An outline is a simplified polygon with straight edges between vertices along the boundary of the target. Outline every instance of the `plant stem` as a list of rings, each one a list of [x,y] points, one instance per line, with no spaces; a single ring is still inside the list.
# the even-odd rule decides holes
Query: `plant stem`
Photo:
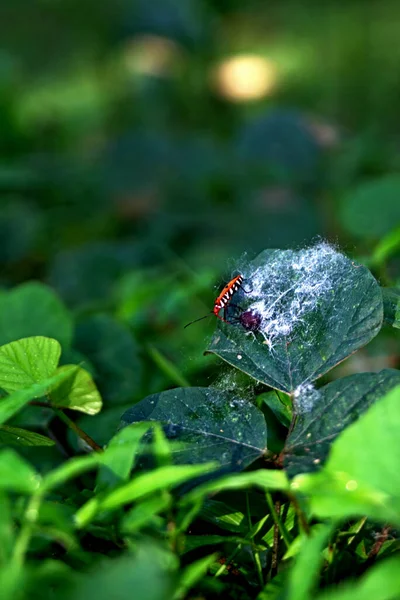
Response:
[[[72,430],[83,440],[96,452],[103,452],[103,448],[100,446],[85,432],[71,419],[62,411],[53,406],[51,407],[57,416]]]
[[[264,588],[264,584],[261,561],[259,554],[255,547],[253,538],[251,538],[251,543],[253,558],[255,565],[257,574],[261,588]],[[246,492],[246,510],[249,530],[250,532],[252,528],[251,514],[250,509],[249,494],[250,493]]]
[[[292,542],[291,536],[289,534],[276,508],[278,507],[280,513],[280,503],[278,500],[274,506],[271,494],[267,491],[266,496],[267,503],[272,517],[275,524],[278,529],[287,548],[289,548]]]
[[[310,535],[310,527],[307,521],[306,517],[299,504],[297,498],[293,495],[289,494],[289,497],[293,505],[295,511],[299,520],[299,524],[304,533],[308,536]]]

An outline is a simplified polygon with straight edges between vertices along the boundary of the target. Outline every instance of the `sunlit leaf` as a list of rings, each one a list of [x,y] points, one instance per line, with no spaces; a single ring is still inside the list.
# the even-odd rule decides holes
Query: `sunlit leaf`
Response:
[[[97,414],[102,409],[102,400],[98,390],[90,374],[84,369],[80,367],[76,367],[72,374],[66,379],[52,390],[51,395],[51,403],[55,406],[79,411],[91,415]],[[65,365],[58,368],[58,372],[64,372],[71,368],[71,365]]]
[[[18,390],[22,390],[42,381],[55,373],[61,353],[61,346],[57,340],[40,336],[21,339],[2,346],[0,348],[0,387],[9,393]]]

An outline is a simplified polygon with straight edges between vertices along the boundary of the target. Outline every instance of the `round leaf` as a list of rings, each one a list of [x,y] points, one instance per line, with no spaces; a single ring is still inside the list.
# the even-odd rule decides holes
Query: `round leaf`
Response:
[[[395,225],[400,222],[400,175],[388,175],[388,176],[359,185],[356,189],[350,191],[343,199],[341,209],[341,218],[343,225],[351,234],[364,238],[377,238],[391,231]]]
[[[165,425],[165,432],[168,438],[182,442],[182,446],[174,449],[173,456],[175,462],[182,464],[216,461],[230,470],[243,469],[263,454],[266,450],[267,431],[264,416],[256,407],[246,400],[235,397],[230,393],[211,388],[178,388],[149,396],[125,412],[121,422],[123,426],[138,421],[159,421]]]
[[[142,367],[139,355],[139,349],[129,329],[110,316],[103,314],[99,314],[86,319],[78,324],[76,344],[78,350],[87,356],[99,374],[96,380],[105,403],[107,404],[132,402],[134,395],[141,385]]]
[[[243,288],[233,295],[227,317],[229,323],[220,322],[208,350],[258,380],[272,387],[290,393],[303,384],[312,382],[372,339],[381,328],[383,316],[382,294],[376,281],[366,268],[353,262],[326,244],[322,243],[313,247],[298,251],[266,250],[241,271],[245,278]],[[250,331],[242,325],[241,315],[255,314],[259,322],[256,331]],[[240,310],[231,306],[240,306]]]
[[[49,287],[38,282],[30,282],[19,286],[11,291],[3,293],[0,297],[0,345],[22,338],[39,335],[50,337],[57,339],[63,347],[68,348],[71,343],[73,328],[73,324],[71,316],[59,298]]]
[[[53,375],[57,367],[61,353],[61,346],[57,340],[40,336],[26,338],[4,345],[0,347],[0,387],[9,393],[15,391],[27,388],[48,378]]]

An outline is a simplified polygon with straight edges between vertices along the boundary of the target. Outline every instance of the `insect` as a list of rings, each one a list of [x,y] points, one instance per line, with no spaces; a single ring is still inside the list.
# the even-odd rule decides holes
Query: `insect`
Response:
[[[214,306],[212,311],[210,311],[210,314],[206,315],[187,324],[185,328],[193,323],[194,323],[208,317],[213,314],[219,319],[224,322],[231,322],[226,319],[226,311],[231,301],[233,294],[239,290],[242,286],[244,279],[243,275],[240,274],[235,277],[228,283],[227,283],[214,302]],[[222,318],[219,314],[221,310],[225,311]]]

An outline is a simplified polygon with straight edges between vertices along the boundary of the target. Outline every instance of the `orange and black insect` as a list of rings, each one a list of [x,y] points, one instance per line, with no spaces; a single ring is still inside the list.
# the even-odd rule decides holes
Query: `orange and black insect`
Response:
[[[229,322],[226,318],[226,311],[231,301],[233,294],[239,290],[242,286],[244,279],[243,275],[239,274],[230,281],[223,289],[218,296],[214,302],[214,307],[210,314],[204,316],[189,323],[184,327],[186,327],[196,322],[208,317],[213,314],[219,319],[224,322]],[[222,309],[224,311],[224,315],[222,318],[219,313]]]

